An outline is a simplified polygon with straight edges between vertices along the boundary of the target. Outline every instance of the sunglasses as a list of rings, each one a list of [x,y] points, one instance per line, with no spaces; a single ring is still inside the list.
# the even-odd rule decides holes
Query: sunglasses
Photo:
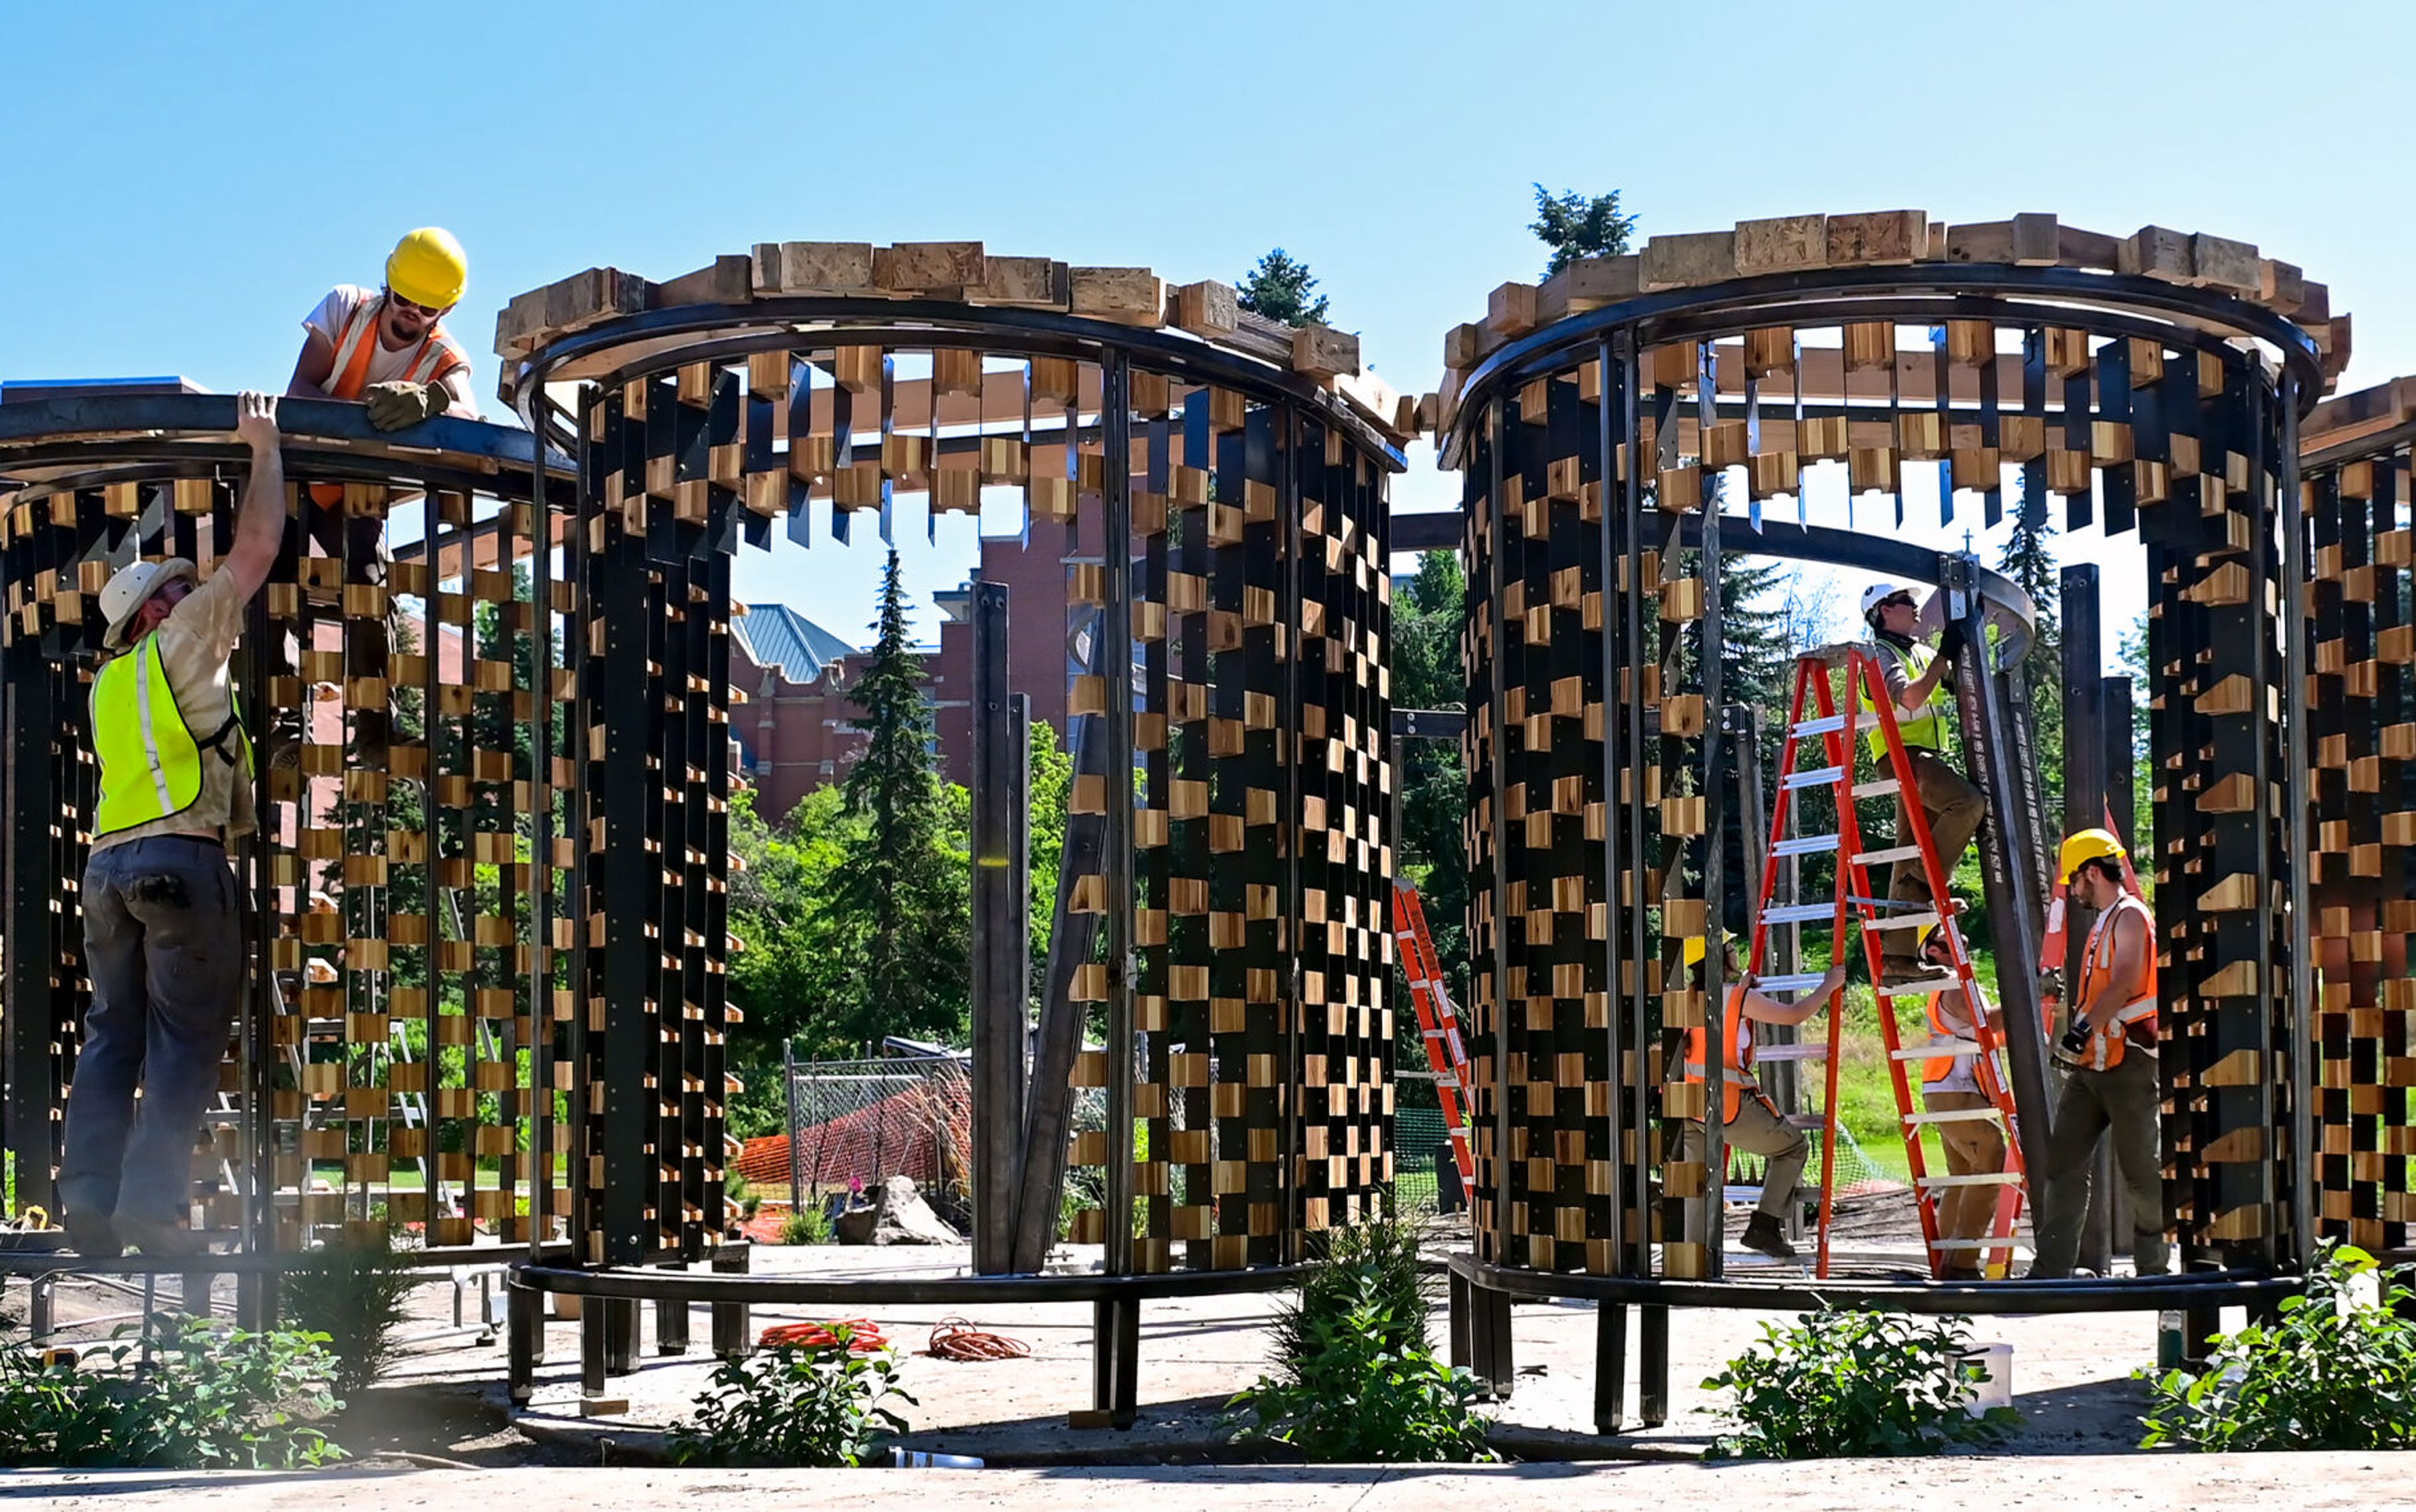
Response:
[[[386,299],[399,310],[405,312],[415,312],[427,319],[432,321],[440,317],[442,313],[442,307],[428,307],[406,299],[388,289],[385,293]]]

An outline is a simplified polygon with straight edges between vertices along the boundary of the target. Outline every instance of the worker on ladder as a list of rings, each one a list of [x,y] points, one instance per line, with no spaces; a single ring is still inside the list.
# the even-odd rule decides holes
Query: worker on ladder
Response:
[[[289,397],[362,401],[372,428],[392,431],[445,414],[476,418],[469,355],[442,325],[467,287],[467,258],[456,238],[441,228],[424,227],[404,234],[386,260],[381,290],[339,283],[304,320],[306,337],[288,385]],[[318,507],[307,520],[313,538],[329,556],[342,555],[347,583],[382,586],[387,575],[384,520],[377,515],[343,516],[341,486],[321,483],[310,490]],[[355,710],[351,742],[369,763],[382,763],[391,732],[386,710]],[[383,678],[392,637],[385,648],[361,636],[346,637],[346,677]],[[299,713],[280,711],[272,733],[268,761],[274,768],[295,766],[301,733]],[[270,641],[270,675],[292,675],[294,666],[284,635]],[[275,571],[278,581],[290,581],[298,573],[299,538],[290,542]]]
[[[1926,1010],[1933,1041],[1971,1041],[1972,1049],[1932,1055],[1924,1062],[1923,1098],[1925,1111],[1933,1115],[1968,1114],[1940,1120],[1934,1124],[1943,1146],[1950,1177],[1995,1174],[2004,1171],[2008,1148],[2005,1135],[1994,1117],[1995,1107],[1976,1075],[1978,1021],[1960,987],[1930,991]],[[1939,1202],[1939,1237],[1953,1246],[1943,1250],[1940,1279],[1974,1282],[1986,1278],[1979,1248],[1971,1244],[1989,1233],[2003,1187],[1982,1185],[1949,1188]],[[1922,956],[1934,971],[1952,972],[1953,959],[1942,922],[1927,931]]]
[[[2124,887],[2122,844],[2105,828],[2076,832],[2062,844],[2060,864],[2074,900],[2099,913],[2083,947],[2074,1011],[2057,1051],[2068,1069],[2052,1124],[2037,1225],[2037,1249],[2031,1278],[2054,1279],[2071,1275],[2090,1199],[2091,1169],[2099,1135],[2111,1131],[2115,1160],[2133,1204],[2133,1255],[2138,1275],[2161,1275],[2167,1269],[2159,1136],[2158,1005],[2154,921],[2148,906]]]
[[[1759,1204],[1739,1241],[1746,1247],[1776,1259],[1794,1259],[1797,1253],[1785,1235],[1782,1221],[1794,1197],[1810,1153],[1804,1133],[1789,1125],[1754,1079],[1754,1021],[1794,1027],[1813,1017],[1842,987],[1847,970],[1842,962],[1833,964],[1819,985],[1792,1004],[1781,1003],[1755,990],[1753,978],[1741,973],[1732,947],[1724,946],[1725,975],[1729,984],[1724,1019],[1724,1139],[1728,1147],[1767,1159]],[[1699,1085],[1706,1081],[1705,1029],[1699,1025],[1687,1031],[1683,1081]],[[1707,1159],[1707,1138],[1702,1119],[1683,1120],[1682,1158],[1699,1164]],[[1683,955],[1696,990],[1703,989],[1704,939],[1698,936],[1685,939]]]
[[[1934,651],[1927,638],[1937,631],[1942,594],[1917,602],[1911,587],[1882,582],[1865,590],[1860,605],[1880,654],[1875,658],[1894,702],[1918,801],[1925,812],[1940,871],[1950,879],[1986,816],[1986,796],[1948,761],[1945,748],[1955,711],[1944,678],[1964,645],[1961,626],[1947,624]],[[1881,970],[1882,986],[1900,986],[1932,975],[1916,958],[1914,930],[1885,930]],[[1923,909],[1931,901],[1922,861],[1918,856],[1895,861],[1891,869],[1888,899],[1892,910],[1899,915]],[[1904,794],[1897,794],[1897,844],[1912,843]],[[1864,737],[1873,756],[1885,760],[1885,733],[1873,726]],[[1857,713],[1870,708],[1866,692],[1857,688]]]

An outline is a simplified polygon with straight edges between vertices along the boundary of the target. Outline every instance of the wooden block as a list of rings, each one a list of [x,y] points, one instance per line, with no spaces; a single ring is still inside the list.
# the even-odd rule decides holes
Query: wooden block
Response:
[[[2046,333],[2046,364],[2050,376],[2059,379],[2065,379],[2087,370],[2091,361],[2091,347],[2087,331],[2050,326]]]
[[[1357,335],[1313,324],[1298,328],[1293,335],[1291,358],[1294,370],[1322,379],[1341,374],[1356,374],[1361,370],[1360,342]]]
[[[1453,327],[1445,333],[1443,359],[1446,369],[1457,371],[1472,368],[1480,359],[1478,326],[1472,324],[1463,324]]]
[[[1895,356],[1895,327],[1892,322],[1850,323],[1843,327],[1844,359],[1846,369],[1849,372],[1892,367]]]
[[[1790,327],[1765,327],[1746,331],[1744,342],[1747,377],[1758,378],[1792,371],[1796,364],[1795,333]]]
[[[1585,312],[1632,297],[1640,292],[1639,257],[1634,253],[1617,256],[1576,258],[1544,281],[1537,295],[1538,321],[1547,324],[1569,314]]]
[[[2297,265],[2277,260],[2267,259],[2260,261],[2257,296],[2260,302],[2286,315],[2294,314],[2303,297],[2304,282],[2303,270]]]
[[[2011,264],[2015,259],[2016,226],[2013,220],[1951,225],[1946,232],[1945,248],[1947,260],[1965,263]]]
[[[987,285],[989,273],[983,242],[976,241],[899,243],[874,253],[873,280],[877,287],[893,293],[936,295],[958,299],[968,289]]]
[[[2186,234],[2149,224],[2120,244],[2115,270],[2127,275],[2140,275],[2173,282],[2190,282],[2194,274],[2191,237]]]
[[[1142,267],[1074,266],[1069,268],[1069,310],[1074,314],[1139,326],[1154,327],[1162,324],[1166,308],[1163,284],[1151,269]]]
[[[1645,292],[1714,283],[1736,276],[1736,232],[1729,231],[1654,236],[1649,240],[1640,257],[1639,286]]]
[[[2014,218],[2015,244],[2014,262],[2018,265],[2039,266],[2056,265],[2060,255],[2060,230],[2055,215],[2041,213],[2019,213]]]
[[[659,287],[654,303],[659,308],[696,304],[747,304],[752,296],[752,260],[745,255],[730,254],[717,257],[712,265],[665,282]]]
[[[2255,297],[2261,291],[2262,266],[2256,245],[2200,233],[2192,239],[2191,254],[2195,283],[2242,297]]]
[[[1204,280],[1180,286],[1176,292],[1176,325],[1180,328],[1207,338],[1234,334],[1239,325],[1238,293],[1232,286],[1215,280]]]
[[[1951,320],[1946,323],[1947,343],[1950,362],[1957,366],[1972,367],[1992,360],[1996,355],[1995,328],[1992,323],[1985,320]]]
[[[2122,239],[2104,234],[2059,225],[2057,229],[2058,265],[2110,270],[2116,268],[2121,254]]]
[[[883,350],[876,346],[840,346],[834,350],[834,374],[838,385],[855,394],[877,394],[881,389]]]
[[[1930,222],[1925,211],[1898,210],[1828,217],[1827,223],[1827,262],[1831,265],[1902,264],[1927,258],[1929,250]]]
[[[1798,426],[1798,449],[1799,456],[1808,459],[1840,459],[1847,456],[1849,448],[1849,432],[1847,417],[1843,416],[1808,417]]]
[[[1897,486],[1896,454],[1892,448],[1854,446],[1849,451],[1850,486],[1852,490],[1894,491]]]
[[[1068,265],[1041,257],[1007,257],[992,255],[986,257],[987,281],[978,289],[966,289],[967,302],[990,305],[1065,309],[1069,299]]]
[[[869,242],[822,242],[793,241],[779,243],[778,280],[767,292],[790,295],[860,294],[873,290],[873,248]],[[759,280],[765,268],[759,251],[756,269]]]
[[[1827,216],[1816,214],[1780,217],[1736,222],[1733,234],[1733,272],[1740,276],[1824,267],[1827,261]]]
[[[2020,463],[2036,458],[2046,451],[2046,422],[2044,416],[2006,415],[2000,417],[2001,450],[2005,461]]]
[[[1537,290],[1534,285],[1512,281],[1497,286],[1488,296],[1487,323],[1502,338],[1512,338],[1534,329],[1537,324]]]

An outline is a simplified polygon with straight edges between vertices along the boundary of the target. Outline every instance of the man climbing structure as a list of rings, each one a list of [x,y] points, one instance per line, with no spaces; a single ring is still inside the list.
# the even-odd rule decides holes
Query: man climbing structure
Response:
[[[1793,1259],[1797,1252],[1785,1237],[1782,1220],[1795,1196],[1810,1150],[1804,1133],[1789,1126],[1753,1077],[1754,1022],[1791,1026],[1805,1022],[1829,1003],[1845,980],[1845,965],[1834,964],[1820,983],[1793,1004],[1780,1003],[1754,990],[1752,977],[1740,975],[1733,949],[1724,947],[1729,988],[1724,1021],[1724,1138],[1728,1147],[1767,1159],[1760,1200],[1739,1242],[1746,1247],[1778,1259]],[[1705,1029],[1699,1025],[1688,1030],[1682,1081],[1695,1085],[1706,1082]],[[1708,1156],[1704,1121],[1684,1119],[1681,1158],[1700,1164]],[[1684,945],[1684,960],[1698,991],[1702,988],[1703,939],[1691,936]]]
[[[441,324],[466,289],[467,259],[456,238],[439,227],[410,231],[390,252],[381,291],[338,284],[305,319],[306,339],[288,386],[287,396],[363,401],[373,428],[395,431],[444,414],[476,417],[469,356]],[[374,515],[346,516],[340,511],[343,491],[336,485],[315,485],[308,525],[324,552],[345,558],[345,582],[381,585],[387,575],[383,520]],[[349,678],[383,678],[392,641],[390,626],[385,648],[364,636],[347,637],[346,674]],[[358,710],[354,719],[353,743],[371,762],[381,759],[390,734],[385,710]],[[295,764],[301,734],[300,716],[281,716],[270,744],[270,762],[280,768]],[[292,655],[280,634],[269,649],[273,674],[292,675]],[[296,573],[299,540],[278,563],[279,580]]]
[[[2008,1152],[2004,1132],[1994,1119],[1972,1116],[1936,1123],[1950,1176],[1987,1175],[2003,1172]],[[1974,1074],[1974,1055],[1935,1055],[1923,1062],[1923,1108],[1932,1114],[1975,1112],[1994,1107]],[[1971,1242],[1987,1234],[2004,1188],[1996,1185],[1948,1187],[1938,1203],[1940,1239]],[[1960,988],[1932,991],[1927,998],[1927,1016],[1933,1038],[1973,1040],[1976,1021]],[[1978,1249],[1956,1247],[1945,1251],[1940,1279],[1971,1281],[1984,1278]],[[1936,972],[1952,970],[1952,957],[1940,925],[1927,932],[1922,957]]]
[[[1877,659],[1895,711],[1919,804],[1925,813],[1940,869],[1950,879],[1986,816],[1986,795],[1951,764],[1945,753],[1955,708],[1945,679],[1964,643],[1960,626],[1948,625],[1934,650],[1927,639],[1938,630],[1940,594],[1917,604],[1912,588],[1882,582],[1865,590],[1861,608],[1880,653]],[[1881,970],[1882,985],[1896,986],[1931,975],[1915,958],[1915,930],[1886,930]],[[1929,890],[1921,859],[1913,857],[1896,861],[1890,870],[1889,901],[1895,914],[1910,913],[1928,906]],[[1898,793],[1896,845],[1912,844],[1906,794]],[[1873,727],[1864,737],[1872,755],[1884,763],[1887,753],[1884,732]],[[1869,708],[1867,697],[1857,688],[1857,709]]]
[[[2063,843],[2059,863],[2076,902],[2100,912],[2084,945],[2074,1011],[2057,1053],[2069,1066],[2051,1126],[2031,1278],[2063,1278],[2072,1273],[2090,1201],[2091,1170],[2099,1135],[2110,1132],[2115,1160],[2132,1203],[2134,1257],[2138,1275],[2161,1275],[2167,1269],[2158,1121],[2160,1100],[2154,922],[2147,904],[2124,888],[2122,842],[2110,830],[2090,829],[2072,834]]]
[[[237,398],[237,433],[251,457],[233,548],[204,584],[187,558],[132,562],[113,574],[99,596],[108,659],[92,685],[91,724],[100,782],[81,899],[91,993],[66,1113],[65,1146],[58,1186],[70,1243],[81,1254],[115,1257],[128,1243],[150,1255],[189,1255],[202,1246],[187,1227],[191,1157],[203,1111],[216,1091],[236,1013],[244,968],[237,886],[226,849],[255,828],[250,749],[234,707],[229,663],[247,612],[280,552],[287,512],[274,398],[248,391]]]

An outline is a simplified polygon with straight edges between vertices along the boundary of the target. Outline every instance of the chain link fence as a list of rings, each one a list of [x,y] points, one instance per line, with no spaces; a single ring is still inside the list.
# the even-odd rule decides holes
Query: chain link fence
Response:
[[[967,1056],[929,1056],[793,1064],[788,1074],[786,1135],[750,1141],[738,1173],[756,1186],[787,1191],[799,1208],[821,1205],[832,1195],[874,1191],[892,1175],[908,1175],[944,1218],[960,1217],[969,1184],[971,1135],[971,1062]]]

